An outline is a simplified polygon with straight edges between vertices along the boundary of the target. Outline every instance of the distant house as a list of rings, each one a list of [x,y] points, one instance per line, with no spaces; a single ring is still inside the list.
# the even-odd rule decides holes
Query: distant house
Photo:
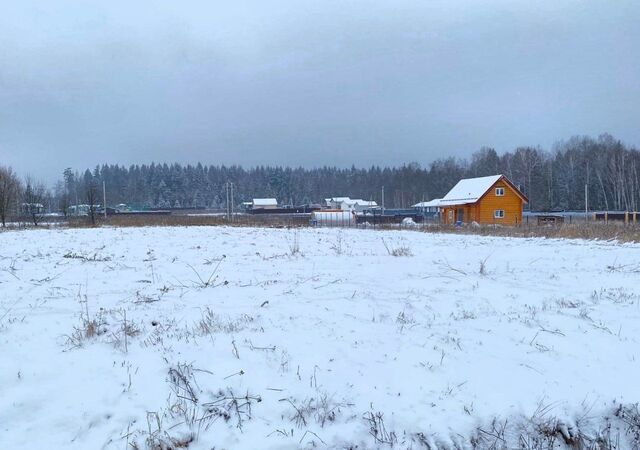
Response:
[[[440,211],[440,201],[443,199],[434,199],[432,200],[418,203],[412,206],[413,208],[417,209],[421,212],[436,213]]]
[[[342,210],[348,210],[356,212],[362,212],[367,209],[374,208],[378,206],[375,201],[369,201],[361,199],[349,199],[343,203]]]
[[[40,203],[22,203],[21,207],[22,213],[27,214],[42,214],[44,211],[44,205]]]
[[[69,206],[68,210],[68,214],[74,216],[88,216],[91,210],[91,206],[87,204],[82,204],[78,205],[73,205]],[[93,205],[94,212],[101,209],[101,205]]]
[[[350,198],[348,197],[335,197],[331,198],[326,198],[323,205],[330,209],[342,209],[342,204],[346,201],[350,200]]]
[[[243,202],[239,204],[240,210],[246,211],[252,209],[253,205],[253,203],[251,202]]]
[[[360,199],[352,199],[349,197],[335,197],[333,198],[325,199],[325,203],[328,208],[333,209],[339,209],[345,211],[349,211],[362,212],[365,210],[379,206],[375,201],[371,201]]]
[[[526,196],[510,181],[503,175],[490,176],[460,180],[438,203],[442,213],[442,220],[445,224],[468,223],[516,225],[522,222],[523,207],[528,201]]]
[[[252,201],[252,209],[278,209],[278,204],[277,199],[273,198],[254,198]]]

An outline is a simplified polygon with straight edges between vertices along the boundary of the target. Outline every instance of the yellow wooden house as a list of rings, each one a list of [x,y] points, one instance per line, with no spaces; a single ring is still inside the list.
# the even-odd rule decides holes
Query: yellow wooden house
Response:
[[[527,197],[509,180],[503,174],[484,177],[474,178],[460,180],[439,202],[442,220],[445,224],[468,223],[514,225],[522,223],[522,219],[524,206],[528,201]]]

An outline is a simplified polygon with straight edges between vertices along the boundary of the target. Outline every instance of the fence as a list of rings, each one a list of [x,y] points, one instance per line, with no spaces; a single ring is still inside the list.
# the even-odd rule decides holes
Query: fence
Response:
[[[480,228],[484,229],[500,227],[498,223],[473,227],[467,224],[460,226],[441,224],[437,216],[430,217],[417,214],[412,216],[398,215],[357,215],[347,212],[330,215],[316,213],[302,214],[236,214],[229,218],[225,214],[211,213],[200,214],[142,215],[121,214],[108,216],[105,220],[102,215],[96,217],[98,224],[124,227],[131,226],[221,226],[225,225],[286,228],[311,226],[324,227],[381,229],[440,229],[444,230]],[[633,228],[640,224],[640,212],[603,211],[586,214],[582,212],[527,213],[516,227],[502,227],[529,230],[537,228],[555,228],[566,226],[588,224],[608,224]],[[39,225],[50,226],[85,227],[91,225],[89,218],[72,216],[68,217],[44,215],[38,218]],[[12,228],[32,226],[31,218],[27,217],[12,218],[8,225]]]
[[[562,211],[560,212],[545,212],[525,213],[523,219],[523,223],[528,225],[536,222],[541,225],[557,224],[566,223],[570,224],[575,223],[581,223],[590,221],[603,222],[605,223],[612,222],[628,224],[636,224],[640,223],[640,212],[632,211],[596,211],[592,212],[576,211]]]

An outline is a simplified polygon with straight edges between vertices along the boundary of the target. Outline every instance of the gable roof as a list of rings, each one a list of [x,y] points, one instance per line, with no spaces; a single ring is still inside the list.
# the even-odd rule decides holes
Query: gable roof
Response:
[[[474,178],[460,180],[445,196],[440,202],[440,206],[458,205],[475,203],[482,198],[493,185],[498,181],[502,179],[517,195],[521,197],[523,201],[528,202],[528,199],[502,174],[498,175]]]
[[[417,208],[436,207],[440,206],[440,201],[441,203],[442,199],[431,199],[433,200],[418,203],[412,206],[412,207]]]
[[[349,197],[334,197],[332,198],[326,198],[325,201],[327,204],[332,203],[336,203],[340,204],[343,203],[349,206],[356,206],[354,205],[373,207],[378,205],[375,201],[369,201],[361,199],[352,199]]]
[[[276,199],[274,198],[254,198],[252,203],[254,207],[259,206],[277,206],[278,204]]]
[[[374,201],[369,201],[361,199],[352,199],[348,198],[342,202],[346,204],[346,205],[351,206],[359,205],[360,206],[368,206],[370,207],[377,206],[377,203]]]
[[[355,202],[357,205],[361,206],[374,207],[378,206],[377,201],[357,199]]]

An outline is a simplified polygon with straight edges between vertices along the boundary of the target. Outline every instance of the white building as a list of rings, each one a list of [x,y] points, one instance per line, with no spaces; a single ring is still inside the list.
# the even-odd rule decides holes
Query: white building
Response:
[[[254,198],[252,201],[252,209],[274,209],[278,208],[278,204],[277,199],[273,198]]]
[[[361,212],[366,209],[373,208],[378,206],[375,201],[369,201],[361,199],[352,199],[348,197],[335,197],[333,198],[325,199],[325,204],[331,209],[339,209],[345,211],[350,211]]]
[[[350,200],[349,197],[335,197],[331,198],[326,198],[325,201],[325,206],[331,209],[342,209],[342,205],[344,201]]]

